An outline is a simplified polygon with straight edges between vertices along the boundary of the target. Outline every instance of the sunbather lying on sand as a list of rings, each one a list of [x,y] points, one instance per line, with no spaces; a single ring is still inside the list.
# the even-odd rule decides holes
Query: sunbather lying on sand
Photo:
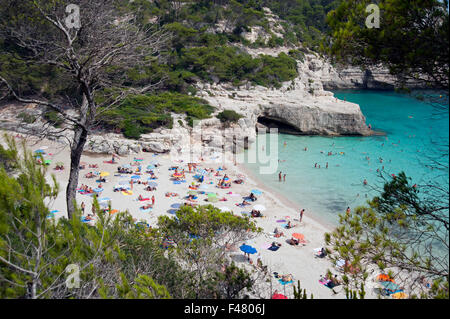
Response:
[[[251,212],[251,216],[255,218],[260,217],[262,217],[263,216],[260,211],[256,210],[252,210]]]
[[[152,206],[149,202],[149,204],[147,204],[143,206],[141,206],[141,209],[145,209],[143,210],[147,209],[152,208]]]
[[[274,231],[274,237],[278,238],[285,235],[284,234],[284,233],[279,231],[277,227],[276,227]]]
[[[174,193],[168,192],[164,195],[167,197],[174,197],[179,196],[178,193]]]

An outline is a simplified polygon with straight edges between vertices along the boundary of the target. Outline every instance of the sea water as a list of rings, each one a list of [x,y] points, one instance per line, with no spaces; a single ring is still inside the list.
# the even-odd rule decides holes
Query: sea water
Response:
[[[381,171],[386,177],[404,171],[411,179],[411,184],[421,185],[430,180],[448,185],[448,160],[449,122],[448,105],[442,109],[416,99],[408,95],[382,91],[351,91],[334,91],[335,97],[359,104],[368,124],[376,131],[382,131],[386,135],[365,137],[357,136],[331,137],[278,134],[278,170],[272,174],[260,174],[260,167],[268,164],[245,163],[246,168],[264,184],[287,197],[290,201],[298,205],[298,210],[305,208],[305,212],[331,225],[338,224],[338,215],[344,213],[348,206],[352,209],[365,203],[378,194],[383,182],[379,175]],[[271,150],[268,135],[258,135],[257,142],[250,146],[249,152],[261,146],[261,139],[267,139],[265,151],[269,154]],[[279,182],[278,173],[286,174],[286,181]],[[442,164],[444,168],[438,169],[433,161]]]

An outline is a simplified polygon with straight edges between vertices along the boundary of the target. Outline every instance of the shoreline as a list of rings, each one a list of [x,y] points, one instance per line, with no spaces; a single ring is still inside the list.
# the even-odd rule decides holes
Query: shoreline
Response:
[[[278,199],[281,203],[297,212],[299,214],[300,209],[298,204],[293,201],[270,186],[268,186],[262,181],[242,163],[237,164],[238,169],[242,172],[242,174],[247,176],[251,178],[258,187],[258,188],[266,190],[267,193],[271,194],[274,198]],[[309,219],[318,224],[327,230],[327,232],[331,232],[336,226],[330,223],[319,217],[312,212],[311,213],[307,212],[308,213],[302,217],[305,219]]]

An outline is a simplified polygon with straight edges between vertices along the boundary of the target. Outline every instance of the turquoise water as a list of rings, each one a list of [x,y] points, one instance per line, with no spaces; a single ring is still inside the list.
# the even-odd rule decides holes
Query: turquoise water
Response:
[[[383,184],[376,169],[383,170],[387,174],[397,174],[402,171],[412,178],[412,183],[422,184],[431,179],[448,184],[448,159],[449,121],[448,106],[445,112],[440,111],[428,104],[394,92],[366,91],[352,91],[335,91],[335,97],[359,104],[368,124],[371,124],[373,130],[386,132],[386,136],[356,137],[337,137],[299,136],[280,134],[278,140],[278,150],[280,162],[276,173],[263,175],[259,173],[260,164],[248,163],[244,164],[255,176],[269,187],[281,193],[298,205],[298,209],[305,208],[306,212],[329,224],[337,224],[339,214],[344,212],[348,206],[352,208],[364,204],[377,193],[376,188]],[[446,165],[446,169],[442,170],[430,168],[430,157]],[[278,182],[278,171],[286,175],[286,182]],[[446,154],[443,158],[436,145],[443,145]],[[260,147],[260,140],[250,148]],[[267,142],[266,152],[270,152],[270,143]],[[269,138],[261,134],[258,139]],[[366,178],[368,185],[362,184]],[[315,163],[321,167],[315,169]],[[327,152],[333,152],[330,157]]]

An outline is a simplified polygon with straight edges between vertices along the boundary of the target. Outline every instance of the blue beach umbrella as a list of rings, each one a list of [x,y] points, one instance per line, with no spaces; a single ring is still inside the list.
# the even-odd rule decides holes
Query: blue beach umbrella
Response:
[[[385,288],[386,289],[393,291],[395,291],[399,289],[399,286],[396,284],[390,281],[383,281],[382,283],[381,281],[381,286],[382,284]]]
[[[240,246],[240,250],[244,252],[244,253],[253,254],[257,252],[256,248],[253,247],[249,245],[244,244]]]
[[[36,150],[34,153],[39,154],[45,154],[45,151],[41,149]]]
[[[96,188],[95,187],[94,192],[98,192],[99,193],[103,191],[105,189],[101,188]]]
[[[133,175],[135,176],[131,176],[131,179],[139,179],[142,177],[138,175]]]

